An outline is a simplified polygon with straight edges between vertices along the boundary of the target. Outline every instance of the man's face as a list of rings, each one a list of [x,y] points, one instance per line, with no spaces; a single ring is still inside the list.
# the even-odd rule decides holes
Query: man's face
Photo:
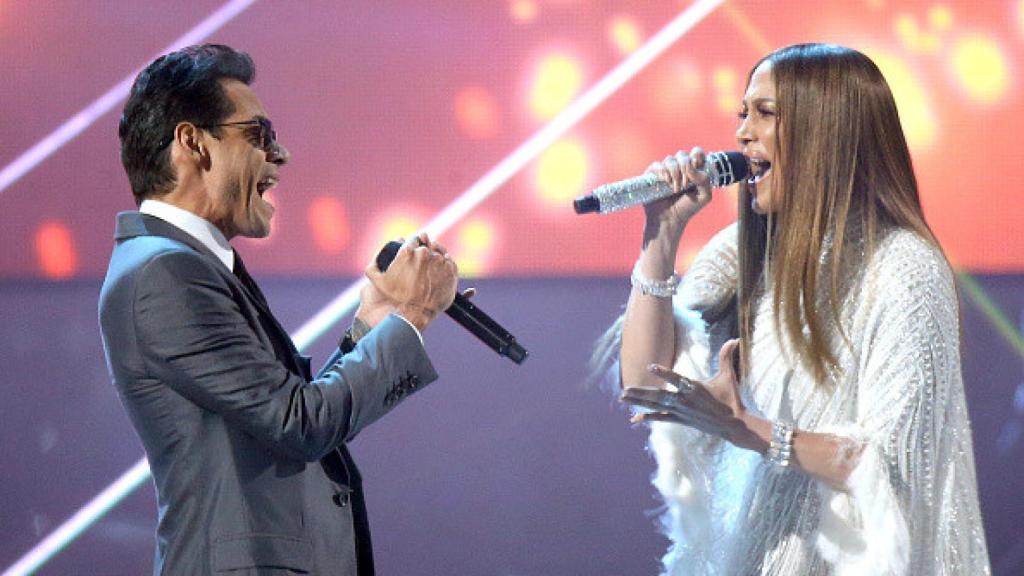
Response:
[[[237,236],[256,238],[266,237],[270,232],[270,222],[275,208],[262,196],[278,183],[278,169],[290,158],[287,150],[268,139],[261,149],[259,118],[266,119],[267,115],[260,101],[250,87],[236,80],[226,80],[222,82],[227,97],[233,104],[236,111],[219,124],[236,124],[220,127],[221,138],[207,138],[210,161],[207,177],[208,210],[205,217],[220,229],[228,239]]]

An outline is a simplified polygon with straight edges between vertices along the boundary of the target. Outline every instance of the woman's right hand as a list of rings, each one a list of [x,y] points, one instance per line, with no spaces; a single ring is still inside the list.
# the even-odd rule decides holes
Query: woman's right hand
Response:
[[[674,155],[666,157],[663,161],[651,163],[646,172],[656,174],[660,180],[671,185],[674,192],[681,192],[691,184],[696,184],[696,190],[664,198],[644,205],[648,228],[654,227],[654,231],[661,233],[667,231],[680,234],[690,218],[711,201],[711,189],[710,180],[704,169],[706,157],[704,151],[699,147],[695,147],[688,153],[680,150]]]

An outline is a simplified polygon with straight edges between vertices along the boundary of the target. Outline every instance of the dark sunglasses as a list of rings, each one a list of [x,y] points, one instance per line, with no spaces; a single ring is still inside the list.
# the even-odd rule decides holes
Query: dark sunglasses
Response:
[[[273,127],[272,123],[269,119],[260,117],[244,121],[203,125],[195,125],[199,128],[207,129],[217,127],[240,127],[247,128],[246,133],[255,146],[268,154],[274,153],[277,147],[276,136],[276,132]],[[173,142],[174,138],[172,135],[160,148],[164,148]]]
[[[268,118],[259,117],[250,120],[199,126],[201,128],[224,127],[245,127],[249,128],[246,132],[253,142],[255,146],[268,154],[270,154],[276,151],[276,132],[273,127],[272,123]]]

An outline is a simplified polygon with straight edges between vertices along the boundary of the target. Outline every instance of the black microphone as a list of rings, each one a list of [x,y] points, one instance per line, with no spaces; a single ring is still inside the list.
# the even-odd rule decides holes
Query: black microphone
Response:
[[[505,356],[517,364],[522,364],[528,356],[528,351],[517,343],[515,337],[471,302],[468,298],[457,292],[454,301],[445,312],[452,318],[500,355]],[[385,245],[376,257],[376,265],[382,272],[386,271],[402,246],[398,241],[391,241]]]
[[[600,186],[589,195],[579,197],[574,202],[574,209],[577,214],[596,212],[607,213],[638,205],[644,204],[676,194],[672,189],[671,184],[661,181],[654,173],[644,175]],[[708,175],[712,187],[724,187],[748,177],[750,172],[749,162],[741,152],[716,152],[706,155],[705,171]],[[692,183],[680,192],[691,192],[696,190],[696,186]]]

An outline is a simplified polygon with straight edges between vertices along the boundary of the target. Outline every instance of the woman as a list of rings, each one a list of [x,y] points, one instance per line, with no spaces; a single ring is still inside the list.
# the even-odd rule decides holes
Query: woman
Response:
[[[701,149],[678,153],[649,168],[678,191],[694,182],[698,190],[647,204],[643,244],[621,330],[620,366],[624,401],[648,409],[633,420],[651,423],[651,446],[659,465],[653,481],[668,503],[663,525],[673,544],[664,560],[666,574],[879,575],[988,574],[990,570],[978,506],[971,437],[960,369],[958,303],[951,269],[923,216],[909,154],[891,93],[877,67],[864,55],[839,46],[812,44],[787,47],[768,55],[750,72],[736,136],[755,176],[739,187],[739,222],[717,234],[703,249],[680,283],[672,268],[686,223],[712,199]]]

